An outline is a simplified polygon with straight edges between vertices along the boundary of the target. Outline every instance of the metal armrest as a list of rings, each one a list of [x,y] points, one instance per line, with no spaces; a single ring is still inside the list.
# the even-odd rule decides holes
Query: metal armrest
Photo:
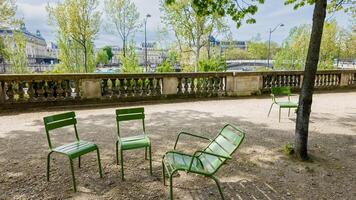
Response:
[[[176,140],[174,147],[175,150],[177,145],[177,144],[181,135],[184,134],[182,135],[186,135],[198,138],[207,140],[211,141],[212,140],[208,138],[203,136],[193,134],[185,132],[180,132],[177,137]]]

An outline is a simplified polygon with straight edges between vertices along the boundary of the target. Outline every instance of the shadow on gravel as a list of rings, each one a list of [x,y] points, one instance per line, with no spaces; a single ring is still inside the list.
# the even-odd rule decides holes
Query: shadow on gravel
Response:
[[[161,158],[165,151],[172,150],[177,134],[181,131],[196,133],[213,138],[226,122],[237,126],[246,131],[246,139],[239,150],[233,155],[233,159],[220,169],[216,176],[220,178],[226,199],[292,199],[297,197],[301,198],[306,191],[308,197],[313,197],[319,188],[330,186],[335,179],[340,180],[332,187],[337,187],[339,183],[348,182],[352,185],[356,185],[355,180],[340,175],[338,168],[350,174],[354,173],[356,169],[344,168],[344,163],[338,156],[343,158],[342,154],[356,157],[356,148],[339,147],[337,152],[331,146],[356,143],[356,136],[349,136],[312,132],[310,138],[310,152],[320,158],[312,163],[301,163],[289,158],[281,152],[282,146],[289,142],[293,142],[294,131],[288,132],[276,129],[272,129],[265,123],[252,123],[241,117],[222,116],[217,117],[208,112],[201,112],[190,110],[178,110],[180,111],[156,112],[146,116],[146,130],[151,139],[153,147],[153,161],[154,176],[149,175],[149,163],[144,160],[144,150],[138,150],[125,152],[125,173],[126,181],[122,183],[120,175],[120,167],[115,164],[115,149],[116,125],[114,114],[95,115],[94,113],[88,117],[78,116],[78,130],[81,139],[94,142],[100,147],[103,168],[105,175],[103,179],[99,179],[95,153],[83,157],[81,169],[75,168],[79,193],[73,193],[68,161],[65,157],[58,155],[53,156],[51,172],[51,180],[48,184],[45,179],[47,144],[45,133],[42,129],[35,132],[20,130],[5,133],[6,137],[0,140],[0,170],[2,174],[0,178],[0,199],[48,199],[79,198],[84,195],[89,195],[96,199],[167,199],[169,188],[163,186],[161,175]],[[213,181],[199,176],[183,175],[175,179],[174,196],[183,199],[220,199],[219,193]],[[207,145],[203,141],[182,137],[177,149],[190,153]],[[60,144],[73,141],[74,135],[66,128],[53,134],[53,140]],[[341,197],[345,195],[353,195],[353,192],[347,193],[347,188],[339,184],[338,193],[331,191],[317,197]],[[121,129],[124,135],[140,132],[139,123],[125,124]],[[352,122],[352,117],[338,120],[336,123]],[[42,125],[42,119],[35,119],[32,125]],[[333,176],[324,175],[331,171]]]

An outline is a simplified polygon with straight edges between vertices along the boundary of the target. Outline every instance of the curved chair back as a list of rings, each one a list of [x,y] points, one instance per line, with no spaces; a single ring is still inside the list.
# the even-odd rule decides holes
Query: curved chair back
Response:
[[[223,128],[220,132],[214,139],[205,149],[204,151],[211,153],[216,154],[227,157],[230,157],[236,150],[240,145],[244,139],[245,135],[245,133],[241,130],[231,125],[227,124]],[[226,158],[217,157],[212,155],[204,154],[199,155],[199,159],[202,163],[204,167],[206,167],[208,171],[215,173],[222,165],[226,160]]]
[[[76,127],[77,121],[75,117],[75,113],[73,112],[66,112],[68,113],[63,113],[55,115],[49,116],[43,118],[46,132],[49,148],[52,149],[52,146],[49,131],[60,128],[73,125],[74,127],[76,139],[79,140],[79,138]]]
[[[118,109],[116,111],[117,131],[119,138],[120,136],[120,122],[126,121],[137,120],[142,120],[142,126],[144,134],[145,132],[145,125],[144,118],[145,120],[144,108],[142,107],[138,107],[140,108],[136,108]]]

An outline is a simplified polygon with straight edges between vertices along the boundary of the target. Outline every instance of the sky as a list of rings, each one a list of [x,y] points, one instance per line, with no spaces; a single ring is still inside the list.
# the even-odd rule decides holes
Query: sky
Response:
[[[312,6],[306,6],[294,11],[292,6],[284,6],[284,0],[266,0],[265,4],[259,5],[259,10],[255,16],[256,24],[245,24],[237,30],[234,23],[230,19],[228,22],[231,28],[233,38],[236,40],[249,40],[259,34],[262,40],[268,40],[269,33],[269,29],[277,26],[278,24],[283,23],[284,27],[279,27],[272,35],[272,40],[278,43],[282,43],[284,39],[288,36],[289,31],[292,27],[304,24],[311,24],[313,8]],[[36,32],[36,30],[40,30],[42,35],[46,40],[47,42],[51,41],[55,42],[56,38],[55,37],[56,28],[48,24],[48,14],[45,9],[48,2],[53,4],[57,0],[17,0],[18,9],[17,10],[17,16],[23,18],[26,24],[27,29],[31,32]],[[160,1],[162,0],[133,0],[137,7],[143,22],[144,16],[148,13],[152,16],[147,23],[147,35],[148,41],[157,41],[157,30],[162,26],[160,18],[162,14],[159,9]],[[104,25],[102,21],[101,27],[102,27],[95,41],[96,47],[101,47],[107,45],[122,45],[119,36],[107,33],[103,27]],[[347,29],[350,25],[349,16],[342,12],[332,14],[328,14],[327,17],[328,21],[335,18],[339,25]],[[140,43],[144,41],[144,31],[136,32],[135,39],[136,43]],[[100,4],[99,9],[103,8],[103,0],[100,0]],[[166,37],[173,39],[175,38],[171,34]]]

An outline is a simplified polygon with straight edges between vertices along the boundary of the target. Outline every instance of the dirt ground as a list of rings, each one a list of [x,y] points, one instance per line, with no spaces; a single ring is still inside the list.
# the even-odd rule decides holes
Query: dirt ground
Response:
[[[268,119],[267,114],[271,101],[268,97],[163,104],[145,105],[146,115],[146,130],[151,139],[153,147],[153,177],[149,173],[149,162],[144,160],[144,150],[125,151],[125,182],[121,181],[120,166],[115,164],[115,141],[116,127],[114,111],[117,107],[73,110],[77,113],[79,135],[81,139],[94,142],[99,145],[104,173],[104,178],[99,177],[95,152],[82,157],[82,168],[75,167],[78,191],[73,193],[68,159],[62,156],[53,154],[50,183],[46,181],[46,155],[48,146],[43,126],[42,117],[65,111],[64,110],[9,114],[0,116],[0,199],[169,199],[169,187],[163,186],[161,161],[162,155],[173,148],[176,135],[182,130],[213,137],[226,122],[236,125],[247,132],[246,139],[239,150],[233,155],[233,159],[223,166],[216,175],[220,179],[226,199],[356,199],[356,92],[340,93],[316,94],[314,98],[309,133],[309,151],[312,158],[312,162],[300,162],[287,156],[282,149],[288,143],[294,143],[295,115],[287,116],[287,111],[283,110],[281,123],[278,123],[278,110],[275,106]],[[220,199],[219,193],[213,180],[182,172],[179,176],[174,178],[174,199]],[[204,141],[183,138],[177,149],[190,153],[205,145]],[[74,136],[68,128],[53,134],[54,145],[59,145],[73,140]],[[138,124],[125,124],[122,130],[125,136],[139,132]]]

